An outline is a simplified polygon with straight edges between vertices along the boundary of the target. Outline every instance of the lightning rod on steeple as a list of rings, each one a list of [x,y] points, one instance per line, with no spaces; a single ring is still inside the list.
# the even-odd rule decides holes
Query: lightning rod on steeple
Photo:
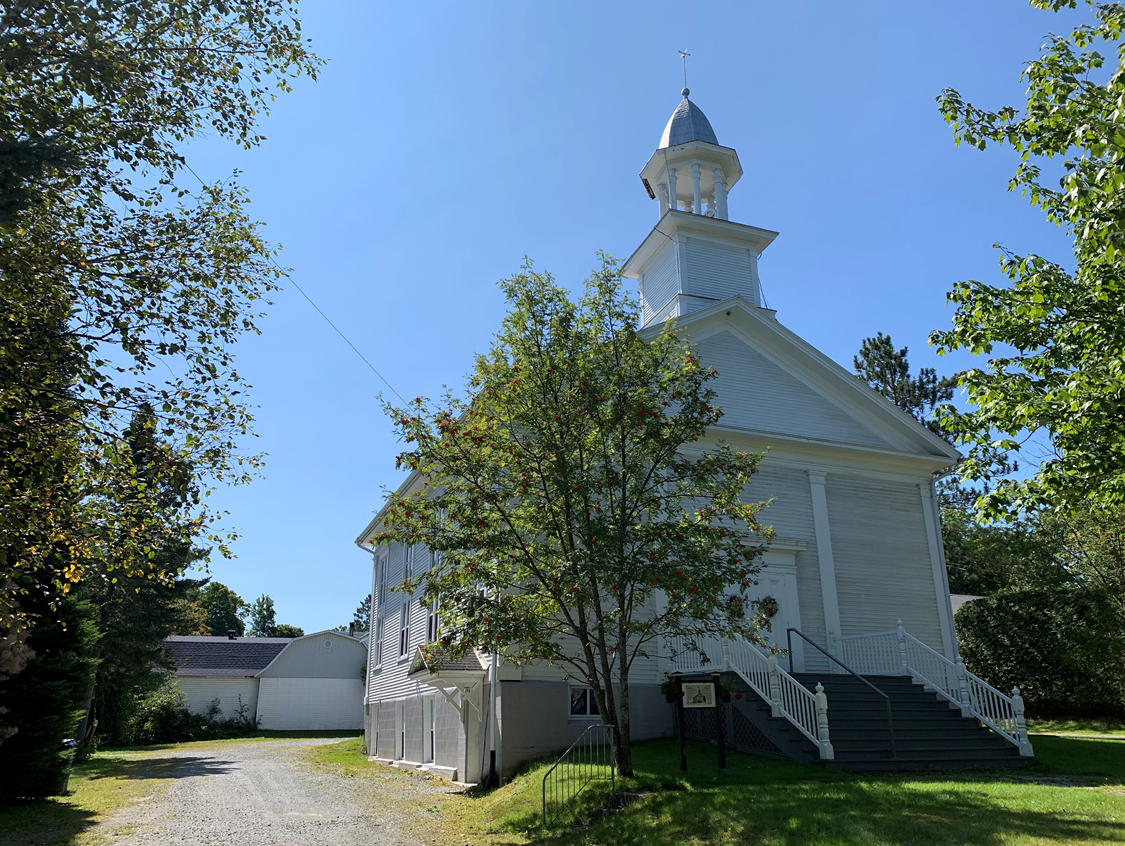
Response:
[[[684,88],[683,95],[685,98],[688,94],[686,70],[686,59],[691,55],[685,50],[679,50],[678,52],[680,57],[683,61]]]

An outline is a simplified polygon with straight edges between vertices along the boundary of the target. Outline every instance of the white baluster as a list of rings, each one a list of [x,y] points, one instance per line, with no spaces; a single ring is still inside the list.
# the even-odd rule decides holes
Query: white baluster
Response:
[[[905,676],[910,674],[907,656],[905,633],[901,619],[897,621],[896,634],[898,642],[900,665],[899,674]]]
[[[961,704],[961,712],[963,717],[968,717],[970,714],[970,705],[969,682],[967,674],[963,662],[959,660],[956,665],[956,672],[958,687],[958,694]]]
[[[769,661],[769,690],[773,717],[782,717],[781,685],[781,679],[776,656],[770,656]]]
[[[828,717],[828,702],[822,683],[818,682],[816,688],[815,705],[816,711],[817,735],[820,742],[820,755],[823,760],[834,760],[834,751],[830,741]]]

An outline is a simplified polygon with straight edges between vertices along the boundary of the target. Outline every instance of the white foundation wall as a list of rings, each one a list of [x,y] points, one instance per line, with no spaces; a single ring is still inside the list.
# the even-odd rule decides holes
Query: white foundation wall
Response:
[[[273,730],[358,730],[364,728],[363,711],[363,685],[360,679],[302,678],[283,678],[265,677],[260,680],[257,713],[261,728]]]
[[[245,706],[244,712],[249,719],[253,720],[257,711],[259,688],[259,680],[255,678],[223,678],[177,677],[177,684],[186,697],[188,711],[195,714],[207,714],[213,700],[219,699],[220,719],[232,719],[237,717],[240,704]]]

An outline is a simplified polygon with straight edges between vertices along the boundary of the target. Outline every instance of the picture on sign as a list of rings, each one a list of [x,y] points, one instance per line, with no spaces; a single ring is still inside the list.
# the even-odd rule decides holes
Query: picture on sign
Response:
[[[683,682],[682,686],[683,692],[683,708],[715,708],[715,684],[710,682],[704,683]]]

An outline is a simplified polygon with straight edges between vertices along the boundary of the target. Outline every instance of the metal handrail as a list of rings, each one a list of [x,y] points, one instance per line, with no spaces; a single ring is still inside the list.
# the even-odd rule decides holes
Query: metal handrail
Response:
[[[611,792],[615,791],[615,763],[613,759],[613,727],[599,724],[589,725],[548,770],[544,775],[542,783],[542,811],[544,828],[548,824],[547,784],[550,777],[560,765],[567,761],[577,749],[579,752],[586,751],[586,756],[572,763],[578,768],[579,785],[568,795],[564,795],[556,814],[560,813],[585,787],[592,780],[606,778],[595,774],[598,769],[608,764],[611,784]],[[593,743],[592,731],[596,737],[596,730],[604,730],[606,742]],[[553,799],[559,799],[559,784],[556,778]],[[608,750],[608,760],[603,763],[601,749]],[[590,754],[596,747],[597,753]]]
[[[840,661],[798,630],[794,628],[787,628],[787,643],[790,668],[790,673],[794,672],[793,663],[792,634],[796,634],[802,639],[829,659],[838,665],[850,674],[864,683],[885,700],[891,748],[892,758],[898,758],[897,754],[890,697],[862,676]]]

